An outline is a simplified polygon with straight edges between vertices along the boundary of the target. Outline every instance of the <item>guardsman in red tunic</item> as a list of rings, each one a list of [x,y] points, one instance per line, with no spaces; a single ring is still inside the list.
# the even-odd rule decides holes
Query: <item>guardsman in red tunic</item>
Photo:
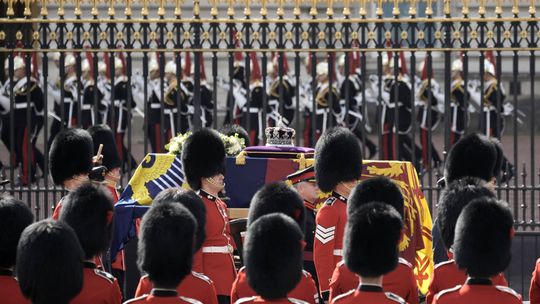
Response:
[[[186,208],[192,214],[196,220],[198,228],[196,233],[195,252],[200,250],[205,239],[206,235],[205,231],[206,215],[206,210],[203,201],[195,192],[180,188],[171,188],[161,192],[153,199],[153,205],[165,204],[170,203],[175,204],[179,204]],[[202,274],[192,270],[180,284],[176,287],[176,291],[183,296],[197,300],[203,303],[213,304],[217,304],[217,297],[215,287],[213,283],[209,278]],[[140,279],[135,295],[137,297],[146,294],[150,294],[153,287],[147,274]]]
[[[521,296],[508,287],[495,285],[491,278],[504,271],[510,262],[511,254],[512,240],[514,233],[512,213],[506,203],[489,197],[484,197],[471,201],[462,211],[457,221],[455,231],[455,239],[453,247],[455,260],[458,267],[466,270],[468,278],[464,284],[439,292],[435,297],[433,302],[438,304],[455,303],[470,304],[468,303],[513,304],[522,303]]]
[[[316,184],[314,167],[311,166],[287,176],[287,181],[294,186],[304,201],[304,205],[306,210],[306,221],[305,236],[306,246],[304,249],[304,269],[309,272],[318,286],[318,280],[316,274],[315,266],[313,260],[313,246],[315,235],[315,219],[317,211],[316,208],[316,201],[318,197],[319,190]]]
[[[400,188],[392,181],[385,177],[375,177],[363,181],[356,187],[351,194],[348,204],[348,215],[354,212],[361,206],[374,201],[390,205],[396,209],[402,218],[403,222],[404,214],[404,200]],[[383,287],[385,291],[391,292],[401,297],[410,303],[418,303],[418,290],[412,264],[403,258],[399,258],[397,267],[393,271],[383,276]],[[334,271],[330,285],[330,301],[340,295],[352,289],[356,289],[359,283],[359,277],[348,269],[344,263],[340,262]]]
[[[284,214],[294,219],[297,224],[303,232],[305,225],[305,209],[303,201],[299,194],[292,188],[283,182],[274,182],[266,185],[256,192],[250,204],[247,227],[249,228],[257,219],[265,215],[273,213],[279,213]],[[314,281],[309,273],[303,270],[301,278],[296,287],[287,294],[287,297],[304,301],[308,303],[319,304],[318,292]],[[247,276],[247,266],[240,269],[231,291],[231,303],[241,298],[256,296],[257,294],[249,283]]]
[[[113,207],[112,198],[109,192],[105,187],[93,185],[90,181],[80,186],[65,197],[61,214],[59,220],[68,224],[75,231],[84,253],[84,268],[83,289],[71,303],[77,304],[92,303],[101,303],[114,304],[121,303],[122,299],[122,295],[116,278],[107,272],[97,269],[94,259],[106,251],[110,242],[110,238],[112,234],[112,225]]]
[[[249,284],[255,292],[255,296],[242,298],[233,303],[292,303],[303,304],[310,303],[290,297],[292,290],[299,284],[303,274],[302,268],[303,234],[300,227],[290,216],[278,212],[264,215],[249,223],[244,248],[244,258],[246,266],[246,276]]]
[[[63,186],[66,190],[71,191],[75,189],[82,183],[88,180],[88,175],[92,168],[93,162],[93,143],[91,135],[85,130],[81,129],[67,129],[57,134],[52,143],[49,153],[49,165],[52,178],[55,184],[59,186]],[[63,197],[55,207],[52,217],[54,219],[58,219],[61,212]]]
[[[434,269],[433,278],[430,284],[426,298],[426,303],[431,304],[436,294],[443,290],[464,284],[467,279],[467,275],[464,270],[460,270],[453,259],[453,249],[455,229],[458,217],[465,206],[475,199],[486,197],[495,198],[493,191],[485,187],[486,183],[482,180],[470,177],[466,177],[455,181],[449,184],[444,190],[439,201],[439,210],[437,223],[441,232],[441,236],[449,258],[449,261],[442,262],[436,265]],[[503,274],[499,273],[491,278],[495,285],[508,286]]]
[[[23,297],[19,288],[17,280],[13,277],[13,270],[16,261],[17,245],[23,230],[33,222],[33,215],[28,206],[21,201],[9,196],[0,197],[0,221],[2,228],[0,232],[0,295],[2,299],[2,303],[9,304],[26,304],[30,302]]]
[[[215,283],[219,303],[229,303],[231,287],[236,276],[236,271],[232,254],[234,249],[230,229],[226,204],[217,196],[224,188],[225,148],[217,132],[210,129],[203,129],[193,133],[186,141],[182,153],[182,160],[184,172],[190,187],[200,195],[206,208],[206,238],[201,248],[195,255],[193,270],[202,273],[210,278]]]
[[[338,263],[342,260],[343,239],[345,226],[347,218],[347,198],[360,177],[362,166],[362,155],[358,140],[352,132],[345,128],[337,127],[327,130],[319,140],[316,146],[315,172],[318,187],[324,192],[332,193],[318,212],[316,218],[316,230],[314,244],[314,262],[317,273],[321,295],[324,300],[328,300],[329,292],[329,285],[333,271]]]
[[[33,303],[49,303],[68,304],[81,290],[83,286],[83,264],[84,254],[73,230],[64,221],[43,220],[27,227],[21,235],[17,251],[17,265],[16,274],[22,294]]]
[[[535,268],[532,274],[532,277],[530,285],[529,294],[529,299],[531,304],[539,304],[540,302],[540,260],[539,258],[536,262]]]
[[[379,303],[383,304],[390,303],[408,303],[400,297],[383,289],[383,276],[394,270],[398,266],[399,250],[399,244],[402,234],[403,224],[399,212],[389,204],[378,202],[371,202],[362,205],[357,208],[349,215],[344,242],[344,259],[346,266],[359,276],[360,280],[358,287],[333,299],[331,303]]]
[[[151,207],[143,217],[140,232],[140,240],[138,246],[138,265],[141,270],[146,273],[153,286],[150,293],[133,299],[124,303],[201,303],[201,302],[178,294],[177,287],[191,272],[192,262],[196,239],[197,221],[190,211],[178,203],[162,203]]]

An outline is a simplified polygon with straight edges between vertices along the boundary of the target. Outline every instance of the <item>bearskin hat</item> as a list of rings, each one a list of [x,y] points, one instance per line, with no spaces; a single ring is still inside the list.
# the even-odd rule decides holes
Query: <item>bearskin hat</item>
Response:
[[[505,270],[509,264],[511,259],[511,241],[514,234],[512,213],[506,204],[493,198],[483,197],[470,202],[463,210],[457,221],[454,245],[454,256],[456,263],[460,269],[466,270],[467,274],[472,277],[485,278],[491,277]]]
[[[195,235],[197,228],[197,224],[193,215],[185,208],[179,204],[160,204],[151,207],[143,217],[140,230],[140,240],[138,244],[138,258],[137,263],[141,271],[147,273],[151,282],[158,288],[175,288],[191,271],[195,242]]]
[[[326,130],[317,143],[315,149],[315,170],[317,183],[320,189],[325,192],[331,191],[341,182],[356,180],[360,178],[362,167],[362,155],[359,143],[357,139],[353,133],[347,129],[342,127],[337,127]]]
[[[69,303],[71,299],[78,295],[83,286],[83,251],[73,230],[65,223],[61,221],[44,220],[28,226],[23,232],[17,248],[17,276],[22,294],[34,304],[63,303]]]
[[[492,198],[495,198],[495,194],[485,186],[486,182],[480,179],[471,177],[466,177],[450,183],[448,187],[444,189],[439,200],[438,209],[438,215],[437,224],[440,230],[442,239],[445,246],[449,251],[452,247],[454,240],[455,228],[457,220],[464,207],[473,200],[484,196]]]
[[[497,177],[499,177],[502,172],[503,165],[504,159],[504,153],[500,141],[496,138],[491,137],[493,138],[489,138],[495,148],[496,152],[496,160],[493,171],[492,176],[496,178]]]
[[[172,188],[161,191],[153,200],[153,205],[172,203],[178,203],[187,209],[194,217],[197,223],[198,228],[196,234],[195,251],[198,251],[202,246],[206,238],[206,233],[205,229],[206,221],[206,208],[200,196],[193,191],[181,188]]]
[[[466,176],[470,176],[480,178],[488,182],[492,179],[497,159],[497,152],[495,147],[488,137],[480,134],[472,133],[462,138],[450,149],[447,160],[445,164],[445,177],[447,185],[453,181]]]
[[[251,201],[248,216],[248,226],[263,215],[274,213],[282,213],[291,217],[298,225],[303,232],[305,229],[305,208],[303,200],[296,190],[283,182],[274,182],[264,186],[256,192]]]
[[[86,259],[90,259],[97,255],[102,253],[107,250],[111,239],[112,231],[113,201],[109,191],[101,186],[97,186],[90,182],[86,182],[67,195],[63,201],[62,211],[59,219],[67,223],[74,230],[83,249]]]
[[[67,129],[57,134],[52,143],[50,149],[49,154],[50,170],[54,183],[58,185],[63,185],[63,182],[71,178],[76,175],[87,174],[92,170],[93,145],[92,138],[86,130],[80,129]]]
[[[225,149],[222,141],[216,131],[206,128],[195,132],[186,139],[182,152],[182,162],[185,175],[190,186],[194,190],[199,190],[201,187],[201,178],[211,177],[219,173],[224,173],[225,169]]]
[[[398,263],[399,253],[398,245],[401,235],[401,230],[403,226],[400,214],[391,206],[385,203],[379,202],[372,202],[363,205],[349,215],[346,227],[344,242],[344,258],[346,266],[352,271],[360,276],[371,277],[381,276],[394,270]]]
[[[109,126],[103,124],[101,125],[95,125],[87,129],[92,137],[93,140],[94,154],[98,151],[100,144],[103,144],[103,151],[102,149],[103,160],[102,164],[109,170],[121,167],[121,162],[120,158],[115,142],[114,135],[112,131]]]
[[[251,145],[249,136],[247,131],[241,126],[237,124],[226,124],[218,131],[221,133],[228,136],[233,136],[238,133],[238,137],[244,139],[245,146],[247,147]]]
[[[0,268],[11,268],[14,264],[15,266],[17,245],[23,230],[33,222],[33,215],[29,207],[21,201],[7,195],[5,196],[0,196]]]
[[[275,213],[262,216],[252,223],[248,228],[246,240],[244,246],[244,259],[246,266],[248,283],[258,295],[265,299],[275,299],[284,298],[297,285],[301,278],[302,272],[302,245],[303,235],[298,226],[290,217],[282,214]]]
[[[385,177],[373,177],[363,181],[353,189],[348,201],[348,213],[351,213],[356,210],[361,206],[370,202],[375,202],[373,201],[382,202],[388,204],[395,208],[403,218],[404,212],[404,199],[400,189],[393,181]]]

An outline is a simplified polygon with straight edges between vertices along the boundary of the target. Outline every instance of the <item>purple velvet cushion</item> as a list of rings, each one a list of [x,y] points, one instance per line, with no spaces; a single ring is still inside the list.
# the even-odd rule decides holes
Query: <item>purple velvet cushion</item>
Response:
[[[315,149],[307,147],[285,146],[249,146],[244,149],[249,157],[270,158],[296,158],[298,153],[303,153],[305,158],[313,158]]]

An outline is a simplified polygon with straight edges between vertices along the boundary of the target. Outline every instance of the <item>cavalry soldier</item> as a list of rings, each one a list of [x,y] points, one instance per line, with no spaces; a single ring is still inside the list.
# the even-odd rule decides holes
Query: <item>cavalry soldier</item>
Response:
[[[172,120],[165,118],[170,118],[169,114],[165,114],[163,124],[161,120],[161,111],[163,104],[161,101],[161,91],[163,79],[161,79],[158,61],[153,59],[148,64],[149,73],[148,88],[148,109],[147,132],[151,147],[153,153],[160,153],[164,152],[165,143],[163,143],[161,134],[165,134],[165,141],[168,141],[172,136],[171,123],[174,123],[174,116]],[[166,85],[163,83],[163,89],[166,89]],[[169,109],[163,111],[170,111]]]
[[[178,204],[187,209],[195,218],[197,225],[197,229],[195,237],[194,251],[196,252],[200,250],[206,237],[205,224],[206,226],[206,208],[201,198],[195,192],[181,188],[171,188],[161,191],[154,199],[152,205],[157,206],[163,204]],[[206,276],[192,270],[180,284],[176,287],[176,291],[184,296],[194,299],[206,304],[217,304],[217,297],[214,283]],[[135,297],[141,296],[150,293],[153,287],[148,275],[144,275],[139,281],[135,295]]]
[[[347,201],[350,193],[360,177],[362,168],[362,154],[357,138],[347,129],[340,127],[336,127],[327,130],[320,139],[315,148],[315,171],[317,184],[321,191],[332,193],[318,212],[316,218],[316,230],[314,244],[314,261],[318,277],[321,294],[324,300],[328,300],[329,292],[329,285],[333,271],[337,263],[342,260],[344,228],[347,217]]]
[[[200,62],[201,98],[201,118],[203,127],[212,127],[214,119],[218,119],[213,117],[214,104],[213,97],[213,92],[206,78],[205,67],[204,62],[204,58],[201,54]]]
[[[504,110],[503,105],[505,98],[505,93],[502,86],[499,87],[498,81],[496,78],[495,67],[493,63],[486,59],[484,63],[485,68],[484,81],[484,93],[482,98],[484,115],[485,115],[483,129],[482,131],[486,136],[491,137],[500,138],[504,129],[504,120],[502,116]]]
[[[247,280],[257,295],[240,299],[234,304],[263,303],[291,303],[302,304],[313,303],[313,301],[306,302],[291,296],[293,289],[299,285],[303,276],[301,266],[303,233],[296,223],[289,217],[283,214],[273,213],[262,216],[249,226],[245,243],[244,252],[246,263]]]
[[[393,75],[392,70],[389,65],[389,60],[387,56],[383,56],[383,73],[381,86],[382,96],[380,96],[381,100],[381,130],[382,142],[381,153],[382,151],[381,159],[386,160],[391,160],[395,159],[393,148],[394,135],[394,110],[390,102],[390,92],[393,81]],[[378,92],[378,88],[375,88],[375,92]]]
[[[265,110],[264,105],[264,100],[266,92],[263,89],[261,76],[262,77],[259,65],[255,52],[251,52],[250,55],[252,69],[249,89],[250,93],[250,103],[246,103],[242,109],[243,112],[242,117],[242,125],[247,126],[247,122],[249,119],[249,129],[247,130],[250,138],[250,143],[253,145],[258,145],[263,143],[264,128],[266,124],[263,120],[263,111],[270,112],[270,108],[268,104]]]
[[[455,260],[458,267],[465,270],[468,277],[465,283],[440,292],[435,296],[433,304],[460,303],[466,304],[473,303],[514,304],[522,303],[521,296],[508,287],[495,285],[490,278],[506,270],[511,260],[512,240],[514,236],[513,218],[510,210],[506,203],[498,201],[494,198],[482,197],[471,202],[464,208],[457,220],[453,247]]]
[[[92,74],[90,63],[87,59],[84,59],[81,64],[81,82],[83,90],[83,96],[81,108],[81,127],[86,129],[90,127],[101,123],[101,119],[100,114],[106,110],[106,106],[103,102],[104,94],[98,89]],[[97,104],[97,109],[95,108]]]
[[[317,142],[319,138],[325,131],[330,126],[329,123],[330,118],[329,115],[338,115],[342,112],[339,103],[339,92],[334,84],[331,85],[330,82],[327,62],[321,62],[317,64],[317,87],[315,91],[316,101],[315,118],[316,128],[315,141]],[[331,99],[331,105],[329,104]]]
[[[13,58],[14,67],[13,82],[9,82],[4,89],[8,95],[0,96],[5,102],[6,110],[13,111],[14,118],[13,123],[14,130],[10,130],[11,124],[11,114],[8,113],[4,116],[2,130],[2,137],[8,148],[11,149],[10,142],[10,135],[12,131],[14,135],[14,141],[12,165],[15,167],[19,164],[21,165],[22,173],[21,185],[26,185],[35,180],[36,160],[36,154],[41,155],[40,160],[43,158],[41,152],[36,149],[34,139],[36,127],[37,113],[43,112],[44,108],[44,96],[37,80],[32,77],[28,78],[25,71],[26,65],[23,58],[17,56]],[[12,91],[13,95],[14,108],[10,109],[11,104],[9,96]],[[30,111],[30,121],[27,120],[27,112]],[[28,172],[30,169],[30,177]],[[42,164],[39,165],[43,168]]]
[[[176,74],[177,66],[174,61],[169,61],[165,67],[165,76],[168,82],[168,88],[165,95],[164,106],[164,112],[170,125],[172,135],[174,136],[178,133],[184,134],[188,131],[190,126],[189,115],[189,103],[192,95],[186,87],[183,80],[179,83],[178,83]],[[177,115],[180,114],[180,125],[177,125]],[[178,113],[178,101],[180,104],[180,113]]]
[[[450,142],[452,146],[463,136],[467,127],[465,121],[468,114],[468,110],[465,106],[465,101],[470,99],[469,92],[464,87],[464,82],[462,77],[463,67],[462,59],[457,59],[453,61],[451,69],[452,71],[451,98],[450,108],[451,106],[450,118],[451,123],[450,138]]]
[[[359,276],[360,283],[358,287],[333,299],[331,303],[382,303],[387,304],[408,303],[399,296],[384,289],[383,276],[397,268],[399,252],[398,245],[401,235],[403,224],[399,213],[390,205],[378,202],[372,202],[360,207],[349,215],[344,243],[344,258],[346,266]]]
[[[247,227],[248,231],[255,222],[269,214],[278,213],[286,215],[294,220],[302,232],[305,230],[306,212],[302,199],[296,191],[283,182],[269,183],[255,193],[250,205]],[[313,304],[319,304],[319,299],[318,292],[314,281],[310,273],[302,269],[302,275],[299,281],[295,287],[287,293],[287,297],[298,299]],[[250,286],[247,274],[251,265],[246,262],[247,266],[240,269],[231,291],[231,303],[241,298],[256,296],[258,294]]]
[[[225,150],[223,143],[217,132],[206,128],[195,132],[187,138],[182,151],[182,160],[185,176],[191,188],[200,195],[206,208],[206,238],[201,249],[195,254],[193,270],[202,273],[210,278],[215,284],[218,297],[218,304],[229,303],[231,288],[236,275],[236,271],[232,254],[234,249],[231,236],[226,204],[217,196],[224,188]]]
[[[313,248],[316,228],[315,221],[317,210],[316,202],[317,203],[319,189],[316,184],[314,167],[311,166],[287,176],[287,182],[291,184],[298,192],[304,201],[304,206],[306,210],[306,223],[305,236],[306,246],[304,249],[304,269],[308,271],[312,276],[318,287],[318,280],[313,258]]]
[[[52,114],[50,115],[54,118],[51,125],[49,139],[49,147],[50,147],[54,138],[62,129],[75,127],[78,125],[77,118],[78,109],[77,106],[77,102],[79,99],[79,95],[80,83],[77,78],[76,71],[76,62],[75,57],[71,54],[67,54],[64,59],[65,77],[63,85],[64,95],[62,99],[60,86],[63,84],[58,83],[58,87],[51,87],[51,93],[53,94],[55,101]],[[63,109],[63,117],[62,114],[62,107]]]
[[[419,231],[418,227],[406,227],[414,223],[406,213],[404,207],[404,200],[399,187],[392,181],[384,177],[375,177],[363,181],[354,189],[348,204],[348,215],[352,214],[362,206],[374,202],[379,202],[391,206],[398,211],[404,225],[401,239],[407,238],[410,239],[409,245],[404,251],[400,252],[400,257],[396,268],[383,276],[383,282],[382,286],[385,291],[391,292],[403,298],[409,303],[418,303],[418,288],[412,265],[415,261],[416,253],[416,249],[421,249],[424,247],[417,245],[422,238],[421,233],[412,234],[411,231]],[[342,260],[337,266],[334,271],[330,285],[330,301],[340,295],[358,287],[359,279],[357,275],[349,270]]]
[[[277,74],[279,71],[279,62],[276,56],[272,62],[272,69],[268,72],[273,79],[269,87],[269,98],[268,103],[272,108],[270,115],[273,121],[272,125],[278,125],[279,121],[288,126],[291,124],[294,117],[296,106],[294,102],[296,99],[296,87],[293,78],[289,76],[289,70],[288,63],[285,52],[281,52],[281,57],[283,61],[283,76],[280,78]],[[280,115],[280,107],[283,106],[283,113]],[[280,92],[282,92],[282,96]]]
[[[418,69],[421,73],[421,83],[417,95],[417,109],[418,113],[417,118],[420,129],[422,153],[422,157],[424,168],[429,169],[434,165],[435,168],[442,162],[439,153],[433,144],[433,142],[428,140],[429,131],[434,131],[438,126],[440,119],[440,113],[438,110],[440,106],[444,106],[444,97],[440,92],[440,86],[434,78],[428,79],[428,74],[426,62],[427,59],[421,63]],[[428,152],[431,148],[431,159],[428,159]]]
[[[197,229],[197,222],[191,213],[179,204],[160,204],[153,207],[144,215],[141,226],[140,240],[138,244],[138,267],[145,272],[153,285],[151,292],[140,297],[125,302],[126,304],[145,303],[173,303],[200,304],[200,301],[177,294],[177,286],[185,281],[191,272],[193,257],[193,249],[195,245],[195,237]]]
[[[115,277],[108,273],[97,268],[94,259],[107,251],[109,245],[113,227],[113,206],[112,197],[104,187],[99,186],[95,186],[90,182],[86,182],[67,195],[63,203],[63,208],[59,220],[68,224],[75,232],[83,250],[84,254],[83,287],[81,291],[70,303],[76,304],[93,303],[98,303],[117,304],[121,303],[122,296],[118,282]]]
[[[114,58],[115,78],[111,96],[115,100],[111,100],[108,110],[106,122],[111,128],[115,134],[115,138],[117,150],[121,158],[123,168],[127,170],[128,166],[130,162],[132,170],[136,168],[137,164],[132,155],[128,151],[124,143],[124,138],[131,119],[131,113],[127,110],[132,110],[137,106],[132,96],[131,88],[127,81],[124,71],[124,64],[120,58]]]
[[[363,106],[362,93],[364,89],[362,84],[362,80],[359,67],[357,69],[353,61],[349,66],[349,75],[345,79],[345,55],[341,55],[338,60],[338,69],[341,80],[339,83],[340,93],[340,106],[344,107],[341,112],[347,116],[343,119],[345,124],[358,138],[367,148],[369,152],[368,158],[372,158],[377,150],[375,143],[363,135],[362,128],[366,122],[366,114],[363,110]],[[369,97],[366,93],[366,99]],[[348,110],[343,109],[348,107]]]

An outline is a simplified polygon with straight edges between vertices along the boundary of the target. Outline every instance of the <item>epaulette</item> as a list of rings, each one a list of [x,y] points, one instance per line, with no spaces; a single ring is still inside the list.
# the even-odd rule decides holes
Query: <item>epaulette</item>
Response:
[[[353,290],[351,290],[334,298],[334,300],[332,302],[334,303],[341,299],[349,296],[355,292],[354,288]]]
[[[239,299],[233,304],[238,304],[247,303],[253,301],[258,297],[254,296],[251,296],[253,297],[248,297]]]
[[[461,285],[456,285],[455,287],[440,291],[440,292],[436,294],[435,299],[437,299],[437,300],[442,296],[449,293],[457,291],[463,286]]]
[[[403,258],[399,257],[398,262],[399,263],[407,266],[411,268],[413,268],[413,265],[409,262]]]
[[[332,196],[328,198],[325,202],[326,205],[331,205],[329,206],[333,205],[333,204],[337,199],[337,198]]]
[[[385,292],[386,297],[391,300],[401,304],[406,304],[406,301],[404,299],[397,295],[393,293],[389,292]]]
[[[434,269],[436,269],[440,267],[454,263],[454,262],[453,258],[452,260],[450,260],[442,262],[439,263],[434,266]]]
[[[518,299],[521,300],[521,297],[517,292],[510,288],[505,286],[496,285],[495,288],[500,291],[503,292],[510,294],[514,296]]]
[[[195,304],[201,304],[203,303],[199,301],[194,299],[181,296],[179,296],[179,298],[188,303]]]
[[[210,285],[214,284],[213,283],[213,281],[208,277],[203,274],[193,271],[191,272],[193,276],[204,281]]]
[[[95,274],[98,276],[103,278],[107,280],[112,284],[115,282],[115,277],[109,273],[101,270],[99,269],[94,269]]]

